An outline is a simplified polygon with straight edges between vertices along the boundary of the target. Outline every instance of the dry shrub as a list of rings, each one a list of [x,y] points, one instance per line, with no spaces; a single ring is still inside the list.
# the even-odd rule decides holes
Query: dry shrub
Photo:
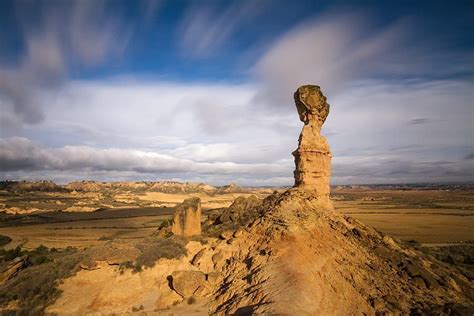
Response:
[[[178,258],[187,254],[186,250],[185,245],[181,240],[164,238],[148,238],[136,245],[139,250],[140,250],[140,254],[136,260],[135,266],[141,270],[142,266],[150,268],[154,266],[157,260],[164,258],[171,259]]]
[[[59,297],[60,292],[57,288],[60,281],[73,275],[78,269],[81,262],[88,259],[85,252],[68,249],[61,252],[56,251],[47,253],[44,249],[39,249],[38,253],[43,253],[46,260],[38,260],[39,262],[19,272],[17,276],[9,280],[0,286],[0,306],[17,299],[19,303],[19,309],[12,313],[16,315],[31,315],[44,314],[45,308]]]

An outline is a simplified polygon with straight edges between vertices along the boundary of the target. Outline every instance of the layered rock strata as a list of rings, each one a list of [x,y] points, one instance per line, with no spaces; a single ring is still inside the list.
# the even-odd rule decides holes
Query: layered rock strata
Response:
[[[201,234],[201,202],[199,198],[190,198],[185,200],[184,200],[182,204],[176,206],[175,212],[173,218],[172,228],[172,232],[176,235],[187,237]]]
[[[329,113],[329,105],[319,86],[313,85],[305,85],[298,88],[294,94],[294,98],[299,117],[304,124],[303,128],[299,137],[299,141],[298,148],[293,152],[296,168],[294,172],[295,182],[295,187],[299,187],[311,190],[323,202],[330,206],[329,198],[330,188],[331,164],[331,154],[329,145],[325,137],[321,136],[321,128]]]

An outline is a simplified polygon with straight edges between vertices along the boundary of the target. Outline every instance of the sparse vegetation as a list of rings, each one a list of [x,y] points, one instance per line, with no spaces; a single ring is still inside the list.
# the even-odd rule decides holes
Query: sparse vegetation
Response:
[[[204,236],[200,235],[198,236],[193,236],[189,237],[189,240],[193,241],[197,241],[201,243],[203,245],[205,245],[209,243],[208,238],[207,240]]]
[[[185,244],[177,239],[159,238],[148,238],[138,244],[137,247],[141,252],[136,261],[135,267],[145,267],[149,268],[154,266],[157,260],[164,258],[171,259],[186,255],[187,254]]]
[[[143,310],[144,308],[144,306],[142,305],[138,306],[140,307],[133,306],[132,308],[132,312],[138,312]]]
[[[102,236],[97,240],[102,241],[110,241],[114,239],[110,236]]]
[[[11,242],[11,238],[7,236],[1,235],[0,236],[0,247],[4,246],[5,245],[6,245]]]
[[[1,257],[3,262],[5,262],[13,260],[15,258],[20,257],[22,256],[24,252],[22,252],[21,247],[17,246],[16,248],[7,250],[1,249],[0,252],[0,257]]]
[[[27,255],[29,260],[33,265],[19,272],[17,276],[0,286],[0,306],[12,301],[18,301],[19,309],[15,314],[24,315],[33,315],[42,314],[47,305],[55,300],[59,296],[60,292],[57,288],[59,282],[63,279],[73,275],[77,270],[79,265],[83,260],[87,260],[87,253],[70,248],[60,252],[56,251],[49,251],[45,247],[41,247],[31,252],[23,251],[17,248],[12,252],[8,252],[9,256]]]
[[[1,261],[9,261],[21,256],[26,256],[30,266],[19,272],[17,276],[0,286],[0,306],[14,300],[19,302],[18,314],[42,314],[45,308],[59,296],[60,292],[57,288],[60,281],[71,276],[82,266],[91,267],[95,265],[94,257],[98,254],[105,256],[99,259],[107,259],[107,255],[116,256],[121,248],[107,250],[111,246],[100,246],[85,250],[70,248],[60,251],[41,246],[31,251],[23,250],[19,247],[9,250],[0,250]],[[136,244],[139,254],[135,261],[129,260],[125,261],[119,265],[119,270],[131,269],[135,272],[140,272],[144,268],[152,268],[161,257],[171,259],[186,255],[185,240],[177,238],[166,239],[162,238],[148,238]],[[136,307],[139,312],[144,307]]]
[[[474,279],[474,244],[470,243],[471,244],[460,245],[456,245],[436,247],[421,247],[421,251],[428,255],[432,256],[438,260],[448,264],[454,269],[455,269],[464,275],[470,280]]]
[[[260,215],[261,215],[261,209],[262,201],[255,196],[248,197],[239,197],[227,208],[216,210],[208,217],[211,219],[212,223],[203,226],[204,235],[215,237],[218,237],[223,231],[234,231],[241,227],[250,223]]]
[[[135,272],[135,266],[133,261],[128,260],[119,264],[119,270],[122,275],[126,269],[133,269]]]
[[[158,230],[160,230],[171,226],[172,224],[172,220],[170,219],[168,220],[163,220],[160,224],[158,228]]]
[[[417,241],[413,239],[409,239],[411,240],[407,240],[403,242],[410,247],[417,249],[419,249],[421,246],[421,244]]]

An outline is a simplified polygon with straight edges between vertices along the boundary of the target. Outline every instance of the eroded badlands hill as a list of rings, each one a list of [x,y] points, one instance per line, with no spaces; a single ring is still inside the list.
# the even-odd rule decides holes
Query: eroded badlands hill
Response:
[[[184,315],[231,314],[333,315],[360,314],[373,315],[377,314],[468,315],[473,309],[474,290],[469,279],[415,250],[404,246],[385,235],[331,209],[324,209],[311,192],[298,187],[282,193],[275,193],[257,205],[240,200],[238,218],[251,219],[247,225],[233,230],[224,230],[218,238],[206,237],[200,242],[192,241],[187,244],[187,255],[173,259],[160,259],[154,266],[137,273],[119,268],[119,262],[129,255],[130,246],[110,243],[117,253],[112,261],[97,257],[97,266],[83,269],[61,285],[62,296],[46,311],[59,314],[122,313],[137,311],[164,314]]]
[[[402,246],[389,237],[378,232],[357,221],[329,209],[324,210],[310,192],[300,189],[292,189],[282,194],[269,197],[262,206],[267,211],[247,228],[240,237],[232,240],[232,249],[226,256],[227,260],[221,271],[224,280],[211,301],[211,311],[225,313],[243,312],[296,315],[349,314],[402,313],[417,312],[425,314],[448,313],[454,310],[460,312],[472,309],[473,288],[467,277],[451,272],[439,264],[429,260],[420,253]]]
[[[454,271],[444,264],[414,249],[402,245],[390,237],[335,211],[329,198],[330,163],[331,153],[327,141],[319,132],[329,112],[329,106],[318,86],[301,86],[295,94],[295,101],[300,118],[304,124],[295,155],[295,187],[281,193],[276,192],[261,200],[255,197],[238,198],[231,206],[212,213],[202,225],[202,235],[196,236],[201,230],[201,223],[195,220],[200,216],[201,207],[199,198],[188,200],[177,208],[172,224],[160,226],[154,237],[135,242],[111,241],[99,247],[83,250],[87,255],[87,262],[77,261],[76,274],[65,279],[58,287],[63,292],[54,300],[44,302],[47,313],[76,315],[93,313],[112,314],[139,313],[185,315],[248,315],[253,314],[286,315],[471,315],[474,311],[474,290],[471,277]],[[5,284],[16,288],[22,285],[12,276],[0,289],[0,294],[12,296],[3,310],[11,311],[25,303],[14,299]]]

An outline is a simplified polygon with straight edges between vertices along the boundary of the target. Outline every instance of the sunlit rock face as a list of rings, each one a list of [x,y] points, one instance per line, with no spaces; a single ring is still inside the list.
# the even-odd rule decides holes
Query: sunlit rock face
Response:
[[[172,232],[176,235],[184,236],[186,237],[193,236],[201,234],[201,203],[199,198],[190,198],[183,201],[183,203],[177,206],[174,214],[172,226]]]
[[[294,171],[295,183],[295,187],[299,187],[311,190],[323,201],[329,202],[331,167],[331,154],[329,145],[325,137],[320,134],[321,128],[329,113],[329,105],[319,86],[313,85],[305,85],[298,88],[294,95],[295,103],[300,119],[304,124],[303,128],[299,137],[299,143],[298,147],[293,153],[295,160],[296,170]]]

